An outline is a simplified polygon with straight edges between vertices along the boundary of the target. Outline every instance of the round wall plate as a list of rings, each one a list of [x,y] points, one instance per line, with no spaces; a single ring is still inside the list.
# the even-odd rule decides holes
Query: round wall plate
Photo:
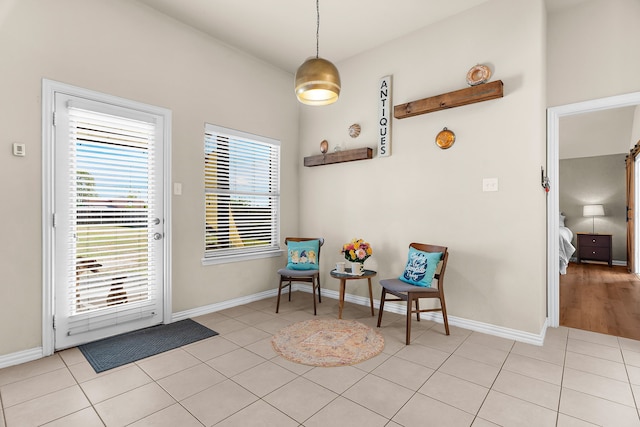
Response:
[[[469,70],[466,77],[467,83],[471,86],[482,84],[487,82],[491,76],[491,71],[486,65],[482,65],[478,64]]]
[[[455,141],[455,136],[454,132],[449,130],[445,127],[443,130],[438,133],[435,139],[436,144],[442,149],[447,149],[451,147]]]

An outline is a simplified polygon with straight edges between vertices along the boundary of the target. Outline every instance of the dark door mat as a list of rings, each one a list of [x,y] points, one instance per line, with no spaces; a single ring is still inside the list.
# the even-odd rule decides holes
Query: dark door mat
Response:
[[[218,335],[218,333],[190,319],[186,319],[173,323],[155,326],[118,335],[82,345],[78,347],[97,374],[98,373],[195,342],[207,338]]]

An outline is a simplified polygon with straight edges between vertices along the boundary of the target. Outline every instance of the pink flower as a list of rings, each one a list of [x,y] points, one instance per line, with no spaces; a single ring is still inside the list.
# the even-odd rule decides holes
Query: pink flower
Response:
[[[351,262],[364,262],[368,257],[372,255],[372,250],[370,244],[362,239],[357,239],[353,238],[350,242],[344,244],[341,251],[344,255],[345,259]]]

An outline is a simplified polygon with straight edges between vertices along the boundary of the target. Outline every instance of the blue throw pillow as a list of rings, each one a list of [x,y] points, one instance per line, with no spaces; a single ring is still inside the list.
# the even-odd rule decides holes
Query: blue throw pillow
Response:
[[[408,260],[404,272],[399,278],[402,281],[417,286],[430,287],[439,261],[441,260],[443,253],[441,252],[426,252],[420,251],[412,247],[409,248]]]
[[[319,242],[318,240],[298,241],[289,241],[287,245],[288,249],[288,263],[286,267],[287,269],[300,270],[319,270],[318,262]]]

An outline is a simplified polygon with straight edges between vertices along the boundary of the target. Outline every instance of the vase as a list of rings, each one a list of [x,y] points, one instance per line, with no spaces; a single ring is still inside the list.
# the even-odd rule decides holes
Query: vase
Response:
[[[359,262],[351,262],[351,274],[356,275],[363,275],[364,273],[364,267],[363,263]]]

